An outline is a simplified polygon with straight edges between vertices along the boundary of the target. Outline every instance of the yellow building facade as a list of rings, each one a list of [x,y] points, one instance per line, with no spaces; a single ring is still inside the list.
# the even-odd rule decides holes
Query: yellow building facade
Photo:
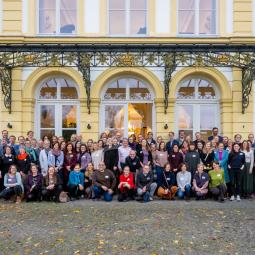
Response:
[[[1,93],[0,126],[1,130],[6,129],[12,134],[25,135],[28,130],[34,130],[37,137],[56,135],[68,137],[73,133],[81,133],[84,139],[98,139],[100,133],[106,131],[112,134],[119,132],[124,136],[152,131],[156,134],[167,138],[169,132],[183,130],[194,138],[195,132],[200,132],[207,137],[212,127],[218,126],[221,134],[231,137],[238,132],[245,137],[250,133],[255,132],[255,109],[253,75],[255,40],[255,0],[247,0],[117,0],[0,0],[0,59],[2,94]]]

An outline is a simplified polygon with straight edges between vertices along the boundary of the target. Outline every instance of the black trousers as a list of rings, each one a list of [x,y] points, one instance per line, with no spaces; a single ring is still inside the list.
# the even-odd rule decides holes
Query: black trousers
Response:
[[[22,187],[20,185],[16,185],[18,186],[7,188],[5,188],[0,194],[0,198],[9,199],[10,197],[14,195],[19,196],[21,196],[23,192]]]
[[[80,190],[78,185],[70,185],[68,186],[69,192],[70,197],[76,198],[82,196],[80,195],[84,195],[84,190]]]
[[[130,189],[124,188],[121,192],[119,189],[118,201],[121,202],[129,198],[132,199],[133,199],[135,194],[135,190],[134,189]]]
[[[45,188],[42,191],[42,196],[44,200],[49,201],[54,200],[52,201],[59,202],[59,196],[62,190],[63,190],[62,185],[55,185],[54,189],[50,190],[49,190]]]
[[[231,185],[230,187],[230,191],[231,195],[238,196],[236,195],[240,195],[241,187],[241,181],[242,173],[241,169],[231,168],[229,172]]]
[[[223,184],[221,184],[216,187],[210,189],[210,191],[215,198],[225,199],[224,198],[225,194],[227,190],[225,185]]]
[[[26,201],[28,202],[33,201],[41,201],[42,196],[42,192],[41,188],[34,188],[33,190],[28,192],[26,197]]]

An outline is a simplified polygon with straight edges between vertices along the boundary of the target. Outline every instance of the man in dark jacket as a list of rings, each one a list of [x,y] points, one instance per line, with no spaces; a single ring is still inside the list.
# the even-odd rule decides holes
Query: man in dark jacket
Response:
[[[137,175],[137,192],[138,196],[142,197],[144,202],[152,201],[153,200],[153,196],[157,187],[157,184],[153,182],[153,174],[150,170],[149,166],[148,165],[144,165],[142,172]]]
[[[92,181],[93,189],[95,196],[96,199],[99,199],[102,194],[104,196],[104,200],[108,202],[112,201],[114,190],[116,186],[116,178],[113,172],[105,167],[105,164],[102,160],[99,164],[99,169],[93,173],[92,177]]]
[[[169,140],[166,144],[166,149],[168,153],[169,154],[170,154],[172,150],[174,145],[177,144],[179,147],[179,142],[175,139],[174,138],[174,132],[169,132]]]
[[[140,160],[138,156],[136,156],[136,151],[132,150],[131,150],[128,157],[126,158],[125,163],[126,166],[129,166],[130,170],[130,172],[135,173],[133,174],[138,174],[138,171],[139,173],[141,167]]]

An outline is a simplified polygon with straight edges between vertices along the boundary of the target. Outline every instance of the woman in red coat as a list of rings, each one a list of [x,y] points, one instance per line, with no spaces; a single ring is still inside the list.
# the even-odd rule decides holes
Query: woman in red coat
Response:
[[[121,174],[119,181],[120,182],[118,186],[119,193],[118,197],[118,201],[121,202],[127,201],[134,200],[135,187],[134,182],[134,177],[133,173],[130,172],[130,170],[129,166],[125,166],[123,170],[123,174]]]
[[[75,153],[73,144],[70,142],[68,143],[67,143],[64,155],[64,175],[63,182],[65,191],[67,188],[67,184],[69,179],[69,175],[70,173],[74,168],[77,162],[77,158],[76,153]]]

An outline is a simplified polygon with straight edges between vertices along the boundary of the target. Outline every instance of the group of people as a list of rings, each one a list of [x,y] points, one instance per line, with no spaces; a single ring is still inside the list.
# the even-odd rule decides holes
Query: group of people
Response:
[[[227,199],[241,201],[241,198],[253,198],[255,193],[254,154],[255,143],[253,134],[249,134],[247,140],[242,140],[241,134],[236,134],[233,140],[218,134],[218,128],[214,127],[212,131],[212,135],[204,141],[200,132],[196,132],[194,141],[181,129],[176,139],[174,132],[169,132],[169,138],[166,143],[159,135],[155,140],[151,131],[145,137],[132,135],[128,138],[122,138],[120,133],[116,132],[115,137],[110,137],[107,132],[101,134],[100,139],[96,142],[90,139],[86,142],[82,141],[82,136],[73,134],[68,142],[62,137],[44,137],[40,140],[35,139],[32,131],[27,132],[27,137],[19,136],[17,143],[14,135],[9,136],[7,130],[3,130],[0,145],[0,198],[7,199],[13,199],[19,204],[23,198],[26,202],[43,200],[59,202],[61,198],[67,196],[72,200],[83,198],[97,200],[101,199],[111,202],[115,193],[119,202],[134,200],[145,202],[151,201],[157,197],[161,199],[172,200],[176,198],[190,200],[191,196],[198,200],[212,198],[222,203]]]

